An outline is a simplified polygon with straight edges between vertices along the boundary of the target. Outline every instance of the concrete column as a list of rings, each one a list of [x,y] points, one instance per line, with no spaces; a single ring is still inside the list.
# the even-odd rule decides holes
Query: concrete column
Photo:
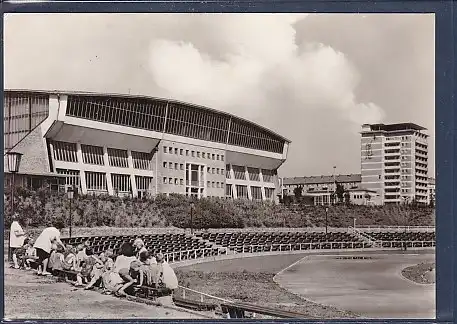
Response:
[[[263,186],[264,181],[263,183],[263,177],[262,170],[263,169],[259,168],[259,177],[261,186],[261,190],[262,200],[264,201],[266,200],[265,189],[264,184]]]
[[[133,197],[138,197],[138,193],[134,171],[134,167],[133,160],[131,152],[131,150],[129,150],[127,151],[128,157],[128,165],[130,173],[131,186],[132,190]]]
[[[80,172],[80,180],[81,190],[82,194],[87,194],[87,187],[85,175],[85,172],[82,167],[81,167]],[[79,166],[83,166],[83,159],[81,145],[80,143],[77,143],[77,156]]]
[[[64,95],[60,95],[60,103],[58,106],[58,120],[64,120],[65,118],[67,108],[67,104],[68,96]]]
[[[234,184],[232,184],[232,187],[233,199],[237,199],[238,198],[236,189],[236,185]],[[232,178],[235,182],[235,175],[231,164],[229,164],[229,171],[231,176],[231,180]]]
[[[114,190],[112,184],[111,178],[111,174],[110,172],[106,172],[106,177],[108,194],[110,195],[114,195]],[[104,166],[109,166],[109,161],[107,147],[105,146],[103,147],[104,157]]]
[[[245,174],[247,181],[247,185],[248,199],[251,200],[253,199],[252,196],[250,182],[249,174],[247,166],[243,166],[245,167]]]

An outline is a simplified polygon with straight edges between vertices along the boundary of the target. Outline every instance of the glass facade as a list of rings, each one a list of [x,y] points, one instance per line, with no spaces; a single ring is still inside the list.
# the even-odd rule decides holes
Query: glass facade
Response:
[[[13,147],[27,135],[36,127],[47,118],[49,110],[49,95],[44,94],[13,92],[4,92],[4,149],[9,149]]]
[[[160,132],[214,142],[278,153],[282,153],[285,141],[268,131],[250,123],[224,114],[200,107],[198,108],[183,104],[154,99],[105,97],[97,96],[71,95],[68,98],[67,115],[102,122]]]

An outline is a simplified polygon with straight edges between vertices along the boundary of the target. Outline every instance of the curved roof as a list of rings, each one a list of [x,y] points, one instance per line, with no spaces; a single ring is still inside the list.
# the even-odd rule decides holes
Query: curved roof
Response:
[[[279,139],[288,143],[291,143],[291,141],[284,137],[269,129],[254,122],[248,120],[229,113],[204,106],[168,98],[153,97],[144,95],[118,94],[120,93],[102,93],[90,92],[78,91],[56,90],[44,90],[22,89],[5,89],[4,92],[25,92],[34,93],[71,95],[78,96],[78,95],[85,96],[110,97],[114,98],[137,99],[141,99],[161,101],[183,105],[189,107],[195,108],[200,110],[204,110],[226,116],[245,123],[253,127],[260,129],[269,134]]]

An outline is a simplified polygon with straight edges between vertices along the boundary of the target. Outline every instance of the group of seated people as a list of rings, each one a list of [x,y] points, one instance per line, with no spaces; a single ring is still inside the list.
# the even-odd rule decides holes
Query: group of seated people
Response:
[[[142,239],[136,239],[133,244],[123,243],[120,248],[119,254],[115,256],[113,250],[109,249],[97,255],[91,248],[88,242],[76,246],[53,243],[45,270],[38,267],[37,274],[55,274],[62,270],[70,271],[76,274],[75,286],[87,289],[98,287],[103,289],[103,293],[112,294],[121,297],[134,292],[137,287],[146,287],[167,289],[171,292],[178,287],[178,281],[173,270],[165,260],[162,252],[154,255],[147,250]],[[40,263],[32,240],[26,240],[23,249],[16,251],[21,268],[30,269],[33,263]]]

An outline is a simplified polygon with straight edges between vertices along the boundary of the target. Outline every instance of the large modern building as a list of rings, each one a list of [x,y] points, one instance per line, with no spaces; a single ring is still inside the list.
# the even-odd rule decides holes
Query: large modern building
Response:
[[[411,123],[403,123],[399,124],[384,124],[362,125],[361,138],[361,165],[362,187],[377,191],[380,195],[383,203],[406,203],[414,201],[421,203],[428,203],[428,136],[424,127]]]
[[[4,94],[4,151],[10,150],[24,154],[16,180],[20,184],[35,187],[47,185],[60,191],[74,185],[84,194],[130,195],[134,197],[153,196],[160,193],[178,193],[198,197],[220,197],[243,198],[255,200],[273,200],[279,192],[277,171],[286,159],[290,141],[268,129],[235,116],[208,108],[172,100],[139,96],[52,91],[6,90]],[[5,165],[6,186],[10,178]]]

